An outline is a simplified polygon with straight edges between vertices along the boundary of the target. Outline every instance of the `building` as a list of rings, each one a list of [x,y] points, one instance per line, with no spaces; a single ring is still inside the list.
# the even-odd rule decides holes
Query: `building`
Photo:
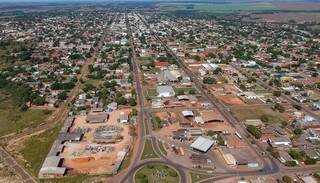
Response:
[[[248,125],[246,126],[251,125],[258,127],[262,127],[263,126],[263,122],[259,119],[248,119],[244,121],[245,125]]]
[[[86,122],[89,123],[103,123],[107,121],[108,120],[109,114],[107,113],[104,112],[100,113],[91,113],[87,115]]]
[[[62,160],[60,157],[56,156],[48,156],[45,160],[39,172],[38,176],[40,179],[49,178],[56,178],[64,176],[66,172],[66,168],[65,167],[61,167]]]
[[[171,87],[173,86],[164,85],[166,86],[157,86],[157,89],[158,97],[171,97],[175,96],[175,92],[173,88]]]
[[[243,92],[244,97],[247,99],[251,100],[258,99],[258,95],[251,91],[247,91],[249,92]]]
[[[123,112],[121,112],[119,118],[119,122],[122,123],[128,123],[129,119],[128,114],[127,114]]]
[[[214,145],[214,141],[204,137],[201,136],[197,138],[190,146],[192,149],[205,153]]]
[[[188,110],[184,110],[183,112],[182,110],[182,115],[185,117],[193,117],[194,115],[194,113],[192,111]]]
[[[317,181],[314,177],[310,176],[305,176],[307,177],[303,177],[301,178],[304,183],[317,183]]]
[[[269,144],[273,147],[291,147],[292,143],[290,139],[287,137],[274,137],[272,138],[271,138],[268,140]]]

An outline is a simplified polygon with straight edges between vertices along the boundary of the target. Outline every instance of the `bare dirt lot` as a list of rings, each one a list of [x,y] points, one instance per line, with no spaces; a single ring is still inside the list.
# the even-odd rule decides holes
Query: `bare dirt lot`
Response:
[[[228,105],[243,105],[244,103],[243,101],[236,96],[230,95],[222,95],[218,97],[222,102]]]

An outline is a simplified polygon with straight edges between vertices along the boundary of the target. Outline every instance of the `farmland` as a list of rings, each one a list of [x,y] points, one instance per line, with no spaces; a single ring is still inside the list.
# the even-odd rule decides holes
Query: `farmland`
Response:
[[[200,12],[221,13],[228,13],[238,11],[251,11],[272,10],[277,10],[277,9],[273,4],[269,3],[228,3],[224,4],[204,3],[162,3],[160,4],[159,5],[160,9],[162,9],[165,11],[196,11]]]

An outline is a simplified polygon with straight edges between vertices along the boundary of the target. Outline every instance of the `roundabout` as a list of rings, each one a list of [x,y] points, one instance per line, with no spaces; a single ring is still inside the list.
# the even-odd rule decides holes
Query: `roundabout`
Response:
[[[134,182],[137,183],[155,182],[164,183],[174,183],[181,182],[181,179],[179,174],[174,168],[169,165],[167,165],[160,163],[150,163],[148,164],[143,166],[138,169],[134,174]]]

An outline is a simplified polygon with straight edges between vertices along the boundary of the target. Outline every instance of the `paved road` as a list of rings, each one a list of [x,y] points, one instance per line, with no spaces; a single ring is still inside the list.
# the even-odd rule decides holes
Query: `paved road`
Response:
[[[131,183],[134,182],[134,173],[140,168],[148,164],[157,163],[164,163],[171,166],[176,169],[180,176],[180,180],[182,183],[187,182],[187,174],[182,168],[171,162],[166,159],[162,160],[155,160],[151,159],[142,161],[140,160],[142,155],[144,142],[146,135],[150,135],[152,127],[151,126],[151,116],[149,112],[145,108],[144,101],[143,92],[141,84],[141,72],[136,61],[136,54],[135,49],[134,42],[132,38],[132,32],[128,20],[127,13],[126,16],[126,21],[128,32],[129,37],[130,35],[130,44],[132,52],[132,59],[133,73],[135,81],[136,87],[136,91],[138,98],[138,105],[139,109],[138,118],[140,123],[136,125],[138,125],[138,131],[141,131],[138,135],[137,144],[138,147],[134,148],[138,150],[134,154],[133,161],[126,172],[126,174],[122,177],[120,182],[127,182]],[[151,138],[152,147],[157,155],[162,158],[161,151],[158,146],[157,139]]]
[[[20,176],[23,181],[23,182],[28,183],[34,183],[36,182],[34,178],[20,165],[16,162],[16,161],[6,150],[1,147],[0,148],[0,159],[4,161],[4,163],[8,166],[15,172]]]

